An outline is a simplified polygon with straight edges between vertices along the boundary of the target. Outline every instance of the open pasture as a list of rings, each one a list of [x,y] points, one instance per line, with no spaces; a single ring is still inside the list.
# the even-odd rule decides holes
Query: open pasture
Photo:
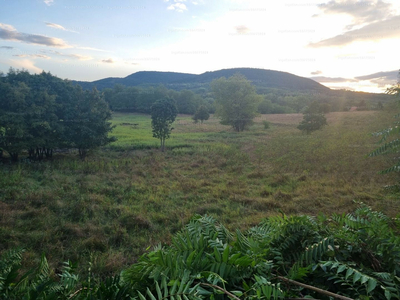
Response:
[[[384,156],[370,158],[366,155],[376,147],[377,138],[370,135],[392,123],[392,112],[360,112],[336,112],[327,115],[328,126],[310,135],[302,134],[296,127],[302,118],[302,114],[276,115],[262,115],[255,119],[255,124],[246,131],[237,133],[214,117],[202,124],[194,124],[189,116],[179,115],[175,123],[171,138],[166,141],[167,151],[162,154],[158,149],[159,141],[151,136],[151,118],[147,115],[115,113],[113,117],[114,131],[118,141],[93,153],[84,162],[72,154],[57,154],[52,160],[36,161],[23,161],[18,164],[2,164],[0,171],[0,251],[20,246],[28,249],[26,256],[37,257],[42,252],[46,253],[51,264],[56,267],[63,261],[91,261],[93,271],[99,274],[110,274],[130,264],[151,245],[169,242],[171,235],[179,230],[194,214],[213,215],[230,229],[246,229],[259,223],[262,218],[279,213],[316,215],[349,212],[358,206],[355,202],[363,202],[393,217],[400,212],[399,197],[386,187],[397,182],[396,174],[382,175],[377,173],[392,164],[391,158]],[[270,129],[264,129],[263,120],[270,121]]]

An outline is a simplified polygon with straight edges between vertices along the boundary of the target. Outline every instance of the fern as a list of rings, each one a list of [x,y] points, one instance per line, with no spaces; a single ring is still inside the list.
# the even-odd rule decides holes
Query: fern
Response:
[[[143,295],[139,290],[138,295],[140,300],[162,300],[166,299],[177,300],[187,300],[191,299],[196,300],[202,299],[200,292],[201,290],[199,289],[200,285],[199,283],[192,287],[193,283],[193,279],[191,280],[189,279],[189,275],[186,271],[181,280],[175,280],[168,284],[166,277],[163,277],[160,283],[156,281],[155,284],[155,291],[151,291],[150,288],[146,288],[146,293]]]
[[[1,298],[5,298],[15,287],[18,281],[16,281],[18,276],[18,272],[21,266],[22,256],[25,250],[21,249],[13,249],[6,252],[3,256],[0,261],[0,294]]]

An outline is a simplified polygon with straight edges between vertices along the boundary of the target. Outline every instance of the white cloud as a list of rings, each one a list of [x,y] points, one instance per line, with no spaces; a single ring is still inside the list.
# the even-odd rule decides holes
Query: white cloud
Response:
[[[50,59],[52,58],[46,55],[38,54],[17,54],[12,56],[19,57],[30,57],[34,59],[37,58]]]
[[[49,37],[41,35],[33,34],[22,33],[17,31],[13,26],[6,24],[0,23],[0,39],[13,41],[17,41],[30,44],[45,45],[45,46],[61,48],[69,48],[72,47],[63,40],[59,38]]]
[[[322,74],[322,71],[318,70],[311,72],[311,75],[318,75]]]
[[[172,4],[166,8],[169,10],[174,10],[178,12],[183,12],[188,9],[187,8],[185,4],[183,3],[177,2],[179,3]]]
[[[362,1],[354,0],[334,0],[327,3],[319,4],[318,7],[326,14],[345,14],[351,16],[353,20],[353,23],[347,26],[347,29],[352,29],[354,25],[367,24],[384,20],[392,16],[392,4],[385,2],[381,0],[366,0]]]
[[[314,48],[323,47],[340,46],[344,46],[352,43],[358,41],[377,41],[385,39],[394,39],[400,37],[400,16],[396,16],[386,20],[372,23],[363,27],[359,29],[351,30],[344,33],[328,39],[322,40],[318,42],[309,44],[309,46]]]
[[[51,27],[55,29],[57,29],[65,31],[73,32],[78,33],[78,32],[71,30],[67,29],[61,25],[53,23],[47,22],[45,22],[46,26]]]
[[[41,73],[42,71],[43,70],[35,66],[33,61],[32,61],[28,59],[23,59],[19,60],[10,60],[10,65],[18,69],[26,69],[31,72],[36,73]]]
[[[250,30],[249,28],[244,25],[238,25],[240,26],[236,26],[235,29],[237,34],[245,34],[249,32]]]
[[[49,50],[49,52],[53,53],[60,56],[67,57],[80,60],[82,61],[89,60],[93,59],[93,57],[89,56],[87,56],[79,54],[69,54],[58,52],[60,51]]]
[[[54,0],[44,0],[44,3],[49,6],[53,4],[54,2]]]
[[[327,83],[325,82],[334,83],[351,82],[358,82],[358,80],[354,79],[345,78],[339,77],[332,77],[318,76],[314,76],[316,77],[311,77],[309,78],[320,83]]]
[[[90,50],[104,52],[111,52],[109,51],[100,49],[91,47],[85,47],[75,46],[73,47],[77,49]]]
[[[101,60],[101,62],[106,63],[115,63],[115,62],[112,58],[108,58],[108,59]]]
[[[0,29],[6,31],[16,31],[16,30],[13,26],[8,24],[0,23]]]
[[[53,28],[62,30],[66,31],[68,30],[61,25],[53,23],[47,22],[45,22],[46,26],[51,27]]]

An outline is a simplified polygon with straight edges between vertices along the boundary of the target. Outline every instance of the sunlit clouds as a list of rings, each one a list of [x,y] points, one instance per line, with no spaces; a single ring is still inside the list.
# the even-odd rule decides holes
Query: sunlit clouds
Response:
[[[138,71],[168,71],[198,74],[219,69],[245,67],[278,70],[313,79],[331,88],[341,88],[364,91],[382,92],[397,80],[397,69],[396,60],[400,46],[400,2],[393,0],[327,0],[313,3],[309,1],[222,0],[217,2],[208,0],[141,0],[135,1],[121,0],[117,3],[107,0],[84,4],[76,0],[70,0],[67,5],[59,1],[48,0],[23,4],[6,1],[2,8],[6,13],[0,24],[0,71],[6,72],[9,67],[19,67],[23,64],[34,70],[44,69],[65,78],[90,81],[108,77],[123,77]],[[33,20],[30,15],[37,15]]]

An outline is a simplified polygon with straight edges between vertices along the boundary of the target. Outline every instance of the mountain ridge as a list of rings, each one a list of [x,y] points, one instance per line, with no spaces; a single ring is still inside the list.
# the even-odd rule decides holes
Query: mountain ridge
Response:
[[[110,77],[90,82],[82,81],[72,81],[80,85],[85,89],[90,89],[94,87],[100,90],[107,88],[111,88],[116,84],[121,84],[127,86],[140,86],[164,84],[166,87],[179,90],[187,88],[197,88],[206,86],[213,80],[222,77],[229,77],[237,73],[241,74],[258,87],[283,89],[301,91],[309,91],[330,92],[329,88],[309,78],[299,76],[286,72],[273,70],[254,68],[231,68],[211,71],[200,74],[195,74],[176,72],[150,71],[139,71],[122,78],[116,77]]]

